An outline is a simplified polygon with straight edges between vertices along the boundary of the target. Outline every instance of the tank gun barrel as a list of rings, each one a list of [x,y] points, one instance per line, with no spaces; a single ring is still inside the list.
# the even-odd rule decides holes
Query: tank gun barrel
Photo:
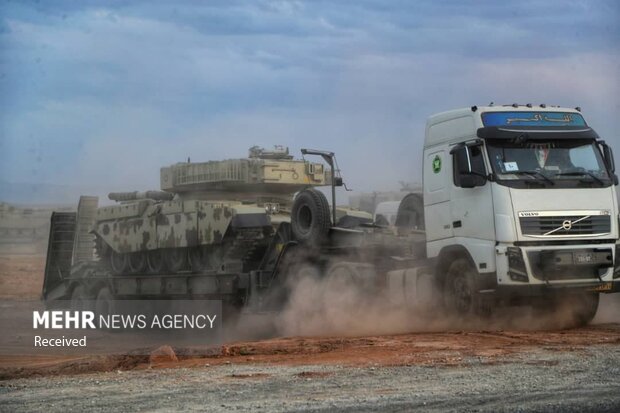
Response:
[[[155,191],[154,190],[141,192],[137,191],[127,192],[112,192],[108,194],[108,199],[119,202],[138,200],[145,199],[149,199],[159,201],[168,201],[173,199],[174,195],[173,193],[162,191]]]

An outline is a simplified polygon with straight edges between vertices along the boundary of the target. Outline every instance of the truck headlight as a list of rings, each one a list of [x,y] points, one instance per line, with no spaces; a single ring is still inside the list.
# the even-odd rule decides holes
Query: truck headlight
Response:
[[[523,255],[521,248],[517,247],[508,247],[506,253],[508,260],[508,275],[512,281],[528,282],[529,279],[527,273],[524,260]]]

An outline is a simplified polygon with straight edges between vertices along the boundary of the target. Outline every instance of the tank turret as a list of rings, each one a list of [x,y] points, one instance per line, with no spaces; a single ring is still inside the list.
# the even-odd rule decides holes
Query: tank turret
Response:
[[[161,187],[163,191],[179,194],[181,199],[217,199],[246,200],[249,194],[256,198],[273,198],[285,203],[291,200],[291,195],[307,187],[328,185],[330,181],[330,172],[320,163],[314,163],[304,160],[295,160],[289,153],[288,148],[277,146],[271,152],[256,146],[250,149],[248,158],[201,162],[187,162],[161,168]]]

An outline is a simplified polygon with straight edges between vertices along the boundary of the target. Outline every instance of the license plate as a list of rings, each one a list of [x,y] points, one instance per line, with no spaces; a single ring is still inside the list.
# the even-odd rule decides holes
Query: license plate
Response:
[[[606,282],[608,283],[604,283],[590,289],[590,291],[600,292],[603,291],[608,291],[612,289],[612,283],[610,282]]]
[[[594,260],[594,254],[590,252],[574,252],[573,254],[574,260],[576,264],[585,264],[592,263]]]

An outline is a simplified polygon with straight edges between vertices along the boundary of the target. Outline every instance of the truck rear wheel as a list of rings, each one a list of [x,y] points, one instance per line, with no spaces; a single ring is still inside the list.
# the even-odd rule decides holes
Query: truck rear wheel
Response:
[[[298,194],[293,204],[291,214],[291,228],[295,240],[314,246],[320,245],[324,240],[328,232],[331,225],[329,206],[327,199],[323,193],[315,189],[307,189]]]
[[[443,300],[444,306],[449,313],[460,317],[477,316],[481,316],[486,317],[490,315],[490,307],[484,303],[475,287],[475,278],[477,275],[477,271],[466,258],[458,258],[452,262],[448,270],[444,284],[443,293]]]

